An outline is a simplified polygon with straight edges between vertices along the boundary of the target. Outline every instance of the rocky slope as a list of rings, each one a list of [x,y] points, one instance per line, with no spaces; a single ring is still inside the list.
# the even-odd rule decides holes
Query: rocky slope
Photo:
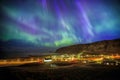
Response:
[[[111,54],[116,53],[120,54],[120,39],[116,39],[114,40],[106,40],[92,43],[86,44],[80,44],[64,47],[60,48],[56,50],[56,53],[65,53],[69,54],[78,53],[82,52],[92,54],[100,54],[98,53],[107,54]]]

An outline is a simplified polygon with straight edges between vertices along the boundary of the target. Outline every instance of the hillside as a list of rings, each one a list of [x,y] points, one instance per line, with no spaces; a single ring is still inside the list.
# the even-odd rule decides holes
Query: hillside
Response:
[[[56,53],[65,53],[69,54],[78,53],[82,52],[92,54],[100,54],[98,53],[107,54],[112,54],[116,53],[120,54],[120,39],[116,39],[114,40],[106,40],[92,43],[86,44],[80,44],[64,47],[60,48],[56,50]]]

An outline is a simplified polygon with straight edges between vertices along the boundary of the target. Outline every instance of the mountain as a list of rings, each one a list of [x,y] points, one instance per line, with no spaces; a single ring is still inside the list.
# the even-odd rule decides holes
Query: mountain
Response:
[[[14,57],[19,56],[20,57],[21,56],[36,55],[41,55],[49,53],[51,51],[55,51],[54,48],[51,47],[37,46],[34,44],[26,41],[14,39],[13,40],[5,41],[0,41],[0,58],[7,57],[12,57],[16,56]]]
[[[117,54],[115,53],[120,54],[120,39],[116,39],[114,40],[107,40],[95,42],[94,43],[82,44],[73,45],[60,48],[56,50],[56,53],[61,53],[74,54],[78,53],[83,52],[87,54],[101,54],[99,53],[104,54]]]

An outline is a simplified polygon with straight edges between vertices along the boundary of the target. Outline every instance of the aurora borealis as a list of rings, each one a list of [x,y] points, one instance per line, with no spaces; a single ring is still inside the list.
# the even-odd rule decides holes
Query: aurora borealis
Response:
[[[6,42],[13,40],[19,40],[26,43],[30,43],[38,47],[51,47],[58,48],[64,46],[75,44],[91,43],[91,42],[103,40],[107,40],[111,39],[120,38],[120,5],[119,1],[115,0],[65,0],[0,0],[0,11],[1,11],[0,15],[1,19],[0,26],[1,27],[0,32],[0,40]]]

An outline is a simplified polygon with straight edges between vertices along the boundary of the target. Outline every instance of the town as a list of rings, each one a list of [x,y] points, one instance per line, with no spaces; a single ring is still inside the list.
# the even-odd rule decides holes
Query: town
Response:
[[[50,55],[40,55],[42,56],[35,55],[31,55],[27,57],[20,57],[14,58],[4,59],[0,59],[0,66],[14,66],[26,64],[31,63],[41,63],[39,64],[43,63],[41,64],[47,63],[51,63],[51,64],[55,62],[59,62],[64,63],[64,62],[71,63],[75,63],[90,64],[98,64],[116,66],[120,65],[120,55],[118,54],[105,55],[101,54],[99,55],[95,55],[83,54],[82,52],[78,54],[56,54],[54,53]]]

